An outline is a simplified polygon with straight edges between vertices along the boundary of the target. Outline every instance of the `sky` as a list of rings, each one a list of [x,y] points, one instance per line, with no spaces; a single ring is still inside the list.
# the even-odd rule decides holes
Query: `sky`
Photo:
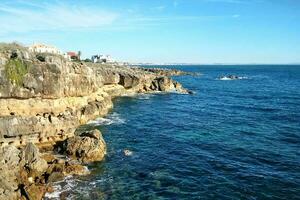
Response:
[[[64,51],[81,51],[84,57],[89,57],[94,54],[109,54],[114,58],[120,61],[134,62],[169,63],[198,63],[202,64],[225,63],[237,63],[241,64],[256,63],[267,64],[300,63],[300,0],[0,0],[0,42],[11,42],[16,41],[25,45],[29,45],[33,43],[42,43],[54,45]]]

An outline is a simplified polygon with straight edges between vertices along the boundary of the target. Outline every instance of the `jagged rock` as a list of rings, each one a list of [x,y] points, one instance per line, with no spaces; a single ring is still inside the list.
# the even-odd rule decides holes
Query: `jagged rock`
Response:
[[[33,185],[26,186],[24,189],[26,197],[29,200],[41,200],[45,194],[47,189],[45,185],[39,185],[31,184]]]
[[[39,175],[46,171],[48,167],[48,166],[47,162],[43,159],[42,160],[41,155],[38,148],[32,143],[28,143],[25,147],[23,151],[22,158],[23,163],[24,161],[24,166],[25,166],[31,171],[33,171],[39,174]]]
[[[16,147],[12,146],[6,146],[8,147],[1,148],[0,151],[0,199],[17,199],[20,197],[20,193],[16,190],[18,190],[19,182],[19,166],[20,158],[19,156],[20,152]]]
[[[132,74],[122,74],[124,73],[120,74],[120,79],[119,84],[125,87],[126,88],[131,88],[137,86],[139,84],[139,80],[138,77],[137,77]]]
[[[40,199],[44,192],[44,184],[58,179],[63,174],[88,174],[86,168],[79,164],[103,160],[106,153],[106,146],[100,131],[85,132],[74,136],[74,132],[78,126],[98,117],[107,114],[112,107],[112,98],[125,94],[133,94],[139,92],[166,91],[175,91],[183,93],[188,93],[181,85],[166,76],[179,75],[182,71],[155,69],[148,70],[144,68],[123,66],[113,64],[109,65],[90,63],[69,62],[61,56],[52,54],[37,55],[26,48],[16,44],[0,44],[0,150],[0,199],[17,199],[25,192],[27,199]],[[43,156],[34,144],[38,144],[45,148],[48,144],[52,149],[55,143],[66,141],[62,147],[68,156],[78,159],[80,163],[74,163],[49,156]],[[13,146],[26,147],[20,151]],[[7,68],[11,69],[16,74],[9,74]],[[38,192],[37,196],[32,196],[34,192]]]
[[[66,142],[66,154],[70,156],[76,158],[82,162],[85,163],[104,160],[103,159],[106,153],[106,144],[99,130],[94,130],[92,131],[85,132],[77,136],[68,139]]]
[[[199,75],[196,73],[187,72],[175,69],[159,68],[144,68],[140,67],[139,69],[149,72],[162,76],[171,76],[188,75]]]
[[[91,63],[80,63],[67,61],[61,55],[47,54],[37,55],[31,52],[26,48],[16,44],[2,44],[0,47],[0,60],[2,60],[0,66],[0,97],[1,101],[0,108],[0,142],[3,141],[4,145],[8,144],[23,145],[30,141],[34,143],[47,143],[51,145],[56,141],[62,141],[72,136],[77,126],[86,123],[90,120],[107,113],[112,106],[111,98],[128,93],[140,92],[163,91],[176,91],[186,93],[181,86],[164,75],[180,74],[182,71],[159,69],[151,69],[114,65],[106,65]],[[18,59],[19,64],[24,68],[20,78],[20,84],[16,85],[10,79],[6,73],[6,63],[14,59]],[[37,59],[38,56],[43,56],[42,61]]]

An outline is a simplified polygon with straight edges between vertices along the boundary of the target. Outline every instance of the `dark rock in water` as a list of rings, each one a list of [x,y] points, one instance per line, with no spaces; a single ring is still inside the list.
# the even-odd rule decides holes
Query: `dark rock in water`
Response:
[[[149,175],[147,173],[143,172],[139,172],[138,175],[139,178],[145,178]]]
[[[229,78],[232,79],[238,79],[239,77],[235,75],[229,75]]]
[[[222,76],[218,79],[223,80],[235,80],[240,79],[240,77],[235,75],[230,75],[226,76]]]
[[[130,156],[134,153],[133,152],[127,149],[126,148],[123,152],[125,156]]]
[[[187,93],[190,94],[195,94],[195,92],[190,90],[187,90]]]

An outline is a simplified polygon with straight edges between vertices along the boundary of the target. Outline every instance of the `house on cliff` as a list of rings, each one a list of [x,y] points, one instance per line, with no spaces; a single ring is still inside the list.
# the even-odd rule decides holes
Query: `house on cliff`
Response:
[[[79,52],[75,53],[77,52],[67,52],[65,56],[67,59],[72,60],[74,60],[72,61],[76,60],[80,61],[81,54],[80,50]]]
[[[110,55],[102,55],[98,54],[100,55],[93,55],[91,58],[92,62],[95,63],[110,63],[114,62],[114,61]]]

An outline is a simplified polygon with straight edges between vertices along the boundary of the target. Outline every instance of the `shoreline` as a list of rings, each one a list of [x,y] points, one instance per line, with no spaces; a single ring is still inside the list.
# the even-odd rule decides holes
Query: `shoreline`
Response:
[[[125,95],[130,95],[159,92],[175,92],[189,95],[191,92],[183,88],[181,84],[173,80],[168,76],[191,75],[178,70],[154,69],[147,69],[136,67],[71,62],[52,54],[46,55],[43,62],[36,59],[38,55],[32,53],[22,47],[14,47],[10,49],[0,52],[0,81],[2,85],[0,89],[0,161],[2,165],[0,169],[0,178],[3,183],[0,189],[0,198],[11,199],[42,199],[46,192],[52,192],[51,184],[69,175],[85,175],[89,173],[84,165],[97,161],[102,161],[106,154],[106,144],[100,131],[96,130],[77,132],[77,128],[96,118],[105,116],[113,107],[113,98]],[[20,74],[16,67],[23,67],[26,62],[25,73]],[[8,68],[16,71],[14,76],[6,73]],[[19,63],[14,65],[10,63]]]

